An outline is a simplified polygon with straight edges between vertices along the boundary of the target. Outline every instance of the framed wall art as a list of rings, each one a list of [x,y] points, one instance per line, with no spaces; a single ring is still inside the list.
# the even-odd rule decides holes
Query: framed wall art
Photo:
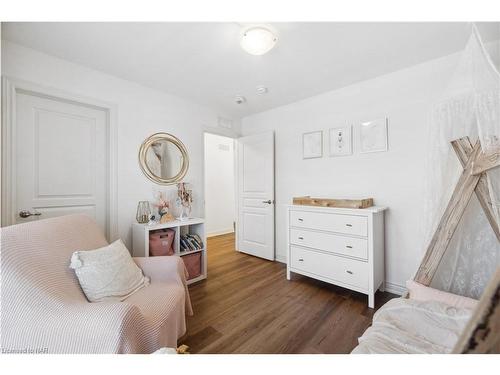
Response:
[[[361,122],[359,131],[360,149],[360,153],[383,152],[388,150],[388,123],[387,118],[382,118],[374,120]]]
[[[323,132],[321,131],[314,131],[316,132],[303,133],[303,159],[317,158],[321,158],[323,155],[323,136],[322,138]]]
[[[350,125],[345,127],[331,128],[329,131],[329,138],[330,156],[345,156],[352,155],[352,126]]]

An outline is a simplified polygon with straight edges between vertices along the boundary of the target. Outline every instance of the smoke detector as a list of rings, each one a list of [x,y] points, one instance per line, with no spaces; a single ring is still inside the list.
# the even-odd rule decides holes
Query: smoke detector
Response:
[[[256,90],[257,95],[263,95],[268,93],[268,88],[264,86],[258,86],[257,85]]]
[[[240,105],[241,104],[245,103],[246,102],[246,98],[245,97],[241,95],[237,95],[236,97],[235,95],[235,103]]]

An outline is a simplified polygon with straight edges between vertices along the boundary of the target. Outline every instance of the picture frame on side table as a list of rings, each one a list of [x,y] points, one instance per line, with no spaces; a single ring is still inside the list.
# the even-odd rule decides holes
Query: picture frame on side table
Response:
[[[303,159],[320,158],[323,156],[323,131],[315,131],[313,132],[303,133]]]
[[[379,118],[379,119],[368,121],[364,121],[360,123],[359,135],[360,147],[360,153],[384,152],[388,150],[388,118]]]
[[[352,124],[347,126],[334,128],[329,129],[329,139],[330,157],[347,156],[352,155],[353,151],[352,144]]]

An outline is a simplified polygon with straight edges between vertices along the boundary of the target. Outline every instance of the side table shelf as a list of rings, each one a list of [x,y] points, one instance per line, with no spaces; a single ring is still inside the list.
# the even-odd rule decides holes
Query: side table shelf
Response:
[[[132,255],[135,257],[150,257],[149,246],[149,236],[152,231],[169,228],[175,230],[175,236],[173,244],[175,255],[182,257],[190,254],[201,253],[201,272],[200,276],[188,280],[188,285],[207,278],[207,251],[204,219],[200,218],[190,218],[182,221],[177,220],[163,224],[157,224],[153,225],[134,223],[132,230]],[[196,234],[203,240],[203,248],[197,250],[181,251],[180,236],[188,233]]]

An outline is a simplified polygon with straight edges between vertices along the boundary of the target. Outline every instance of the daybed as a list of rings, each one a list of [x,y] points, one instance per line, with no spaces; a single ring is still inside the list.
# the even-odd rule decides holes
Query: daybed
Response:
[[[176,347],[177,339],[186,332],[185,313],[192,314],[183,262],[177,257],[134,258],[135,262],[151,280],[151,284],[143,288],[122,302],[106,302],[90,303],[86,298],[73,271],[69,266],[71,255],[76,250],[89,250],[107,246],[107,241],[93,219],[83,215],[71,215],[1,228],[1,346],[4,353],[151,353],[162,347]]]

